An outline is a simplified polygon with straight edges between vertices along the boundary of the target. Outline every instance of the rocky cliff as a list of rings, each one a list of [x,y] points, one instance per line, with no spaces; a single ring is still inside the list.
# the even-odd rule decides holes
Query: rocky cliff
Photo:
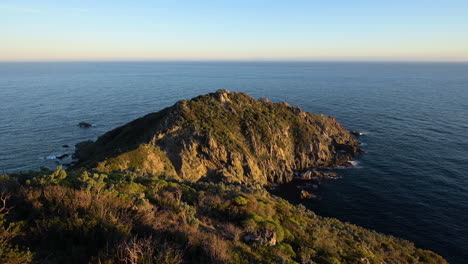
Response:
[[[332,167],[346,164],[358,150],[355,138],[332,117],[304,112],[299,107],[291,106],[287,103],[273,103],[266,99],[257,100],[246,94],[219,90],[219,91],[187,100],[183,100],[159,112],[150,114],[115,129],[98,138],[97,142],[85,142],[78,144],[75,156],[79,161],[77,167],[93,168],[103,172],[133,170],[149,174],[164,175],[190,181],[208,180],[254,184],[280,183],[292,180],[295,171],[302,171],[313,168]]]

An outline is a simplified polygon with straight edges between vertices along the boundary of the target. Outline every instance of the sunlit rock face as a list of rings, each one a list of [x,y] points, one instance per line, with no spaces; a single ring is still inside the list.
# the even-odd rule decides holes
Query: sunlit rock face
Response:
[[[295,171],[304,171],[312,168],[333,167],[346,164],[358,150],[358,143],[352,135],[332,117],[304,112],[299,107],[291,106],[287,103],[273,103],[267,99],[255,99],[246,94],[221,90],[180,102],[157,113],[152,113],[113,130],[99,137],[97,141],[78,145],[75,157],[79,159],[78,167],[93,168],[104,172],[132,170],[154,175],[171,177],[191,181],[203,180],[233,182],[256,185],[287,182],[293,179]]]

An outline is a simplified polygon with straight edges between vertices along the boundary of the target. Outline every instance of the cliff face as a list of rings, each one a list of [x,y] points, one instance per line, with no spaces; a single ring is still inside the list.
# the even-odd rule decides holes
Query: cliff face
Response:
[[[191,181],[197,181],[204,179],[253,184],[281,183],[292,180],[294,172],[319,167],[331,167],[346,164],[357,151],[357,142],[349,132],[332,117],[308,113],[286,103],[273,103],[266,99],[257,100],[245,94],[219,90],[217,92],[182,101],[157,113],[152,113],[113,130],[100,137],[97,141],[78,144],[75,155],[79,160],[78,166],[92,168],[105,172],[117,171],[130,169],[145,173],[159,175],[164,174]]]

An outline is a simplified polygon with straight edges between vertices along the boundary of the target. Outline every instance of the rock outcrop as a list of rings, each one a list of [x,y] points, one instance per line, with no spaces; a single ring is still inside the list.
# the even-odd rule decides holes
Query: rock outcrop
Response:
[[[303,190],[300,193],[300,199],[311,199],[316,198],[316,194],[315,196],[313,193]]]
[[[104,172],[134,170],[149,174],[170,176],[189,181],[209,180],[253,184],[282,183],[292,181],[295,171],[304,171],[315,168],[340,166],[347,163],[359,151],[357,147],[358,143],[350,133],[332,117],[308,113],[286,103],[273,103],[266,99],[257,100],[245,94],[220,90],[216,92],[180,102],[159,112],[150,114],[115,129],[98,138],[97,142],[86,142],[77,145],[75,156],[79,161],[77,167],[93,168]]]
[[[87,128],[92,126],[92,124],[85,122],[81,122],[77,125],[81,128]]]

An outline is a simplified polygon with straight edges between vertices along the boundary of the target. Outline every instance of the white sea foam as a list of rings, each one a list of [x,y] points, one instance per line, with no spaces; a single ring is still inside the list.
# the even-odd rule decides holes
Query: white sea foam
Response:
[[[362,168],[360,161],[354,160],[353,161],[349,161],[349,162],[353,167],[354,168]]]
[[[57,156],[53,155],[49,155],[51,156],[47,156],[46,159],[49,160],[53,160],[57,158]]]

